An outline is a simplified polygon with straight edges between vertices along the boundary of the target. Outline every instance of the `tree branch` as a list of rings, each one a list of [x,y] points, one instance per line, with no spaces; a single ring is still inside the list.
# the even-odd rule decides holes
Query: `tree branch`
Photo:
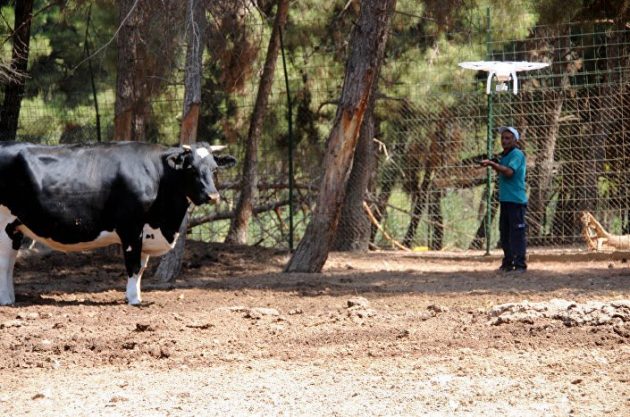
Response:
[[[213,221],[231,219],[236,213],[232,210],[233,211],[219,212],[193,218],[189,221],[188,229],[190,230],[193,227],[201,225]],[[255,214],[274,210],[280,207],[285,206],[289,204],[289,200],[284,200],[282,201],[274,202],[259,206],[253,208],[252,212]]]

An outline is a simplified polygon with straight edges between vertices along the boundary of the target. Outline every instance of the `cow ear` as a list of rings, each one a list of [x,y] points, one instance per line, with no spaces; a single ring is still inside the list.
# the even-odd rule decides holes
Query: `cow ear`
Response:
[[[230,168],[236,165],[237,161],[234,157],[230,155],[220,156],[213,155],[215,161],[220,169],[223,169]]]
[[[191,166],[192,160],[192,149],[188,146],[184,145],[183,147],[177,148],[166,156],[166,161],[171,168],[178,170],[184,169]]]

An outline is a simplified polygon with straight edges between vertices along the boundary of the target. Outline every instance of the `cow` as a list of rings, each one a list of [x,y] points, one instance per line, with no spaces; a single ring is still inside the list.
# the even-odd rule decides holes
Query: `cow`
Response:
[[[47,146],[22,142],[0,142],[0,305],[14,305],[13,268],[24,235],[61,252],[90,250],[114,244],[121,244],[127,276],[126,299],[130,305],[141,305],[140,281],[150,256],[161,256],[175,246],[181,224],[189,206],[219,201],[220,197],[213,180],[216,169],[232,167],[237,163],[235,157],[212,155],[217,148],[201,142],[192,145],[169,148],[161,145],[136,142],[126,142]]]

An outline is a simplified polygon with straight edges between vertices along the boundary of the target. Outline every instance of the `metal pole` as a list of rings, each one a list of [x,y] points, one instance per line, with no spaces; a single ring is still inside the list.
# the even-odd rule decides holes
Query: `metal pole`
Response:
[[[289,163],[288,167],[289,197],[289,234],[288,241],[289,249],[292,253],[294,249],[294,208],[293,204],[294,186],[294,178],[293,156],[294,152],[293,147],[292,116],[292,111],[291,100],[288,76],[285,57],[285,52],[283,40],[283,30],[280,26],[279,31],[280,43],[281,49],[287,99],[287,110],[288,132],[288,155]]]
[[[489,166],[487,169],[487,182],[486,211],[486,255],[490,255],[491,237],[492,211],[492,185],[493,175],[492,170]],[[493,105],[492,94],[488,94],[487,99],[488,112],[487,119],[487,155],[488,159],[492,158],[493,148],[492,142],[493,140]]]
[[[490,255],[491,237],[492,209],[492,169],[487,166],[487,182],[486,211],[486,226],[485,230],[486,242],[486,255]],[[487,95],[487,155],[488,159],[492,158],[493,146],[493,103],[492,90],[490,90],[490,94]],[[490,9],[488,6],[486,15],[487,33],[486,32],[487,54],[487,59],[491,61],[491,24]]]

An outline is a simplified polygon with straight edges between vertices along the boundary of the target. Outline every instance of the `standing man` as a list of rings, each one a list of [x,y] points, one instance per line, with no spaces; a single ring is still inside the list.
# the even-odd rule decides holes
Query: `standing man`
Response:
[[[508,126],[497,129],[501,135],[501,143],[503,150],[498,161],[494,160],[482,160],[481,165],[485,167],[490,167],[498,173],[499,183],[500,217],[500,240],[504,255],[501,266],[499,270],[505,272],[525,272],[527,268],[526,259],[526,226],[525,217],[527,205],[526,186],[525,180],[526,176],[526,159],[524,154],[518,146],[520,135],[516,128]]]

